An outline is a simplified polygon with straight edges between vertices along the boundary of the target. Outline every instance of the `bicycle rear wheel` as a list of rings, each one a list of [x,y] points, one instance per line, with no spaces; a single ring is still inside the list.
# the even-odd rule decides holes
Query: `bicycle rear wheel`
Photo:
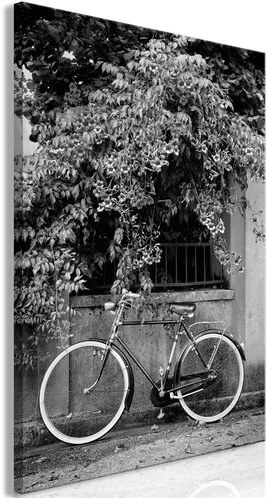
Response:
[[[50,365],[41,384],[39,402],[41,416],[47,428],[55,437],[64,442],[74,444],[82,444],[91,442],[100,438],[113,428],[124,411],[126,398],[130,388],[130,382],[127,365],[118,350],[111,348],[108,355],[100,380],[96,383],[101,368],[105,351],[105,343],[97,340],[89,340],[71,346],[58,355]],[[96,385],[92,387],[95,381]],[[91,386],[92,390],[88,391]]]
[[[212,359],[210,367],[217,377],[203,388],[199,374],[205,370],[201,361],[193,345],[189,344],[185,349],[180,359],[176,374],[176,383],[182,386],[190,382],[199,380],[199,384],[195,386],[199,391],[189,395],[189,388],[183,387],[177,391],[178,396],[181,396],[180,403],[187,414],[192,418],[199,421],[208,422],[214,422],[223,418],[234,408],[240,396],[242,390],[244,379],[244,369],[242,357],[235,343],[227,336],[215,331],[207,331],[196,338],[197,348],[207,364]]]

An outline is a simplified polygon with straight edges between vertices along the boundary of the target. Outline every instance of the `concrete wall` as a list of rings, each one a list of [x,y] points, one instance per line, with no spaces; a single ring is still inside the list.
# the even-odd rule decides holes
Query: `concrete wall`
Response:
[[[247,358],[246,375],[246,386],[247,390],[253,390],[254,384],[258,385],[260,390],[264,388],[264,381],[265,377],[264,373],[265,351],[265,332],[266,328],[265,317],[265,304],[266,300],[265,289],[265,243],[261,241],[256,242],[253,230],[252,215],[250,209],[247,209],[245,220],[245,233],[246,235],[245,246],[245,339]],[[265,205],[264,201],[265,191],[265,186],[262,184],[251,182],[247,191],[247,195],[252,207],[256,211],[263,210]]]
[[[231,249],[242,255],[245,271],[241,274],[231,274],[229,286],[235,291],[235,297],[233,305],[233,321],[232,325],[240,342],[244,342],[246,355],[245,374],[245,384],[244,388],[247,392],[264,389],[265,334],[265,244],[262,240],[257,242],[253,231],[252,214],[250,206],[242,215],[238,213],[232,216],[229,220],[228,230],[231,242]],[[257,211],[264,210],[265,202],[265,187],[263,183],[250,182],[247,192],[247,196],[253,209]]]
[[[46,370],[54,357],[59,353],[58,344],[51,341],[49,343],[45,344],[40,347],[36,347],[35,354],[37,360],[34,370],[24,368],[20,369],[15,368],[14,377],[14,419],[15,423],[19,423],[22,421],[36,420],[40,418],[39,407],[39,387]],[[29,327],[23,326],[15,326],[15,343],[18,342],[22,335],[24,339],[24,343],[28,344],[26,339],[29,334]],[[54,388],[53,396],[55,404],[57,398],[57,394],[62,390],[62,384],[59,379]]]

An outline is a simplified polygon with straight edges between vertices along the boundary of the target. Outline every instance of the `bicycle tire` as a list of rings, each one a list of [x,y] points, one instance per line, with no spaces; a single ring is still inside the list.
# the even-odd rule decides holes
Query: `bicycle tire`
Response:
[[[189,395],[188,388],[180,388],[177,392],[181,406],[190,417],[198,421],[207,423],[219,421],[232,411],[238,401],[242,391],[244,380],[244,370],[243,359],[237,346],[233,340],[229,336],[217,331],[208,331],[200,334],[195,337],[198,349],[208,364],[215,347],[218,343],[218,349],[211,365],[212,370],[216,371],[217,379],[202,389],[201,388],[201,378],[199,385],[196,385],[196,390],[199,386],[200,391]],[[176,366],[175,379],[177,384],[182,386],[189,382],[187,379],[183,380],[186,375],[195,374],[204,370],[201,362],[193,345],[190,343],[183,350]]]
[[[40,389],[39,402],[40,412],[44,423],[50,433],[63,442],[71,444],[84,444],[98,440],[111,430],[123,414],[127,401],[127,397],[131,391],[131,380],[128,370],[128,366],[123,356],[118,348],[113,347],[109,350],[109,354],[100,379],[94,388],[87,394],[84,390],[93,385],[97,378],[105,350],[105,341],[92,339],[75,344],[62,351],[53,361],[45,373]]]

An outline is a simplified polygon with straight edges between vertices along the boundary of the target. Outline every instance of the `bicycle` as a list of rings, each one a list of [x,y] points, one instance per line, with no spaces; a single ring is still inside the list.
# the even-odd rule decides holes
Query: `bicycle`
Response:
[[[244,366],[245,356],[243,348],[232,335],[227,333],[223,322],[196,322],[188,326],[184,322],[195,315],[196,303],[170,303],[171,319],[135,321],[125,319],[125,311],[141,295],[124,290],[117,305],[112,302],[105,303],[104,308],[115,316],[108,340],[92,338],[69,346],[58,355],[51,364],[45,374],[40,388],[39,405],[43,421],[48,430],[58,439],[66,443],[75,444],[89,443],[98,440],[110,431],[119,420],[125,410],[130,410],[134,392],[134,377],[130,357],[152,385],[150,398],[153,405],[162,408],[178,402],[190,417],[200,422],[216,422],[226,416],[235,406],[240,396],[244,380]],[[167,365],[159,368],[159,380],[154,380],[149,373],[120,336],[121,329],[126,325],[137,326],[143,325],[161,325],[174,327],[173,341]],[[187,340],[174,363],[174,355],[180,334],[185,334]],[[55,403],[52,394],[55,383],[60,383],[59,408],[55,410]],[[200,324],[214,326],[199,332],[194,332]],[[115,341],[124,348],[127,355],[119,348]]]

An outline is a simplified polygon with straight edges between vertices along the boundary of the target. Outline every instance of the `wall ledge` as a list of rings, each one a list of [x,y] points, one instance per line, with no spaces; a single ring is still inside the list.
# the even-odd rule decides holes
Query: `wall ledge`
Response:
[[[189,290],[173,292],[154,293],[150,294],[149,299],[160,302],[198,302],[228,300],[234,300],[234,291],[225,289],[208,289],[206,290]],[[70,304],[72,308],[102,307],[105,302],[112,299],[110,295],[88,295],[86,296],[72,296],[70,300]]]

